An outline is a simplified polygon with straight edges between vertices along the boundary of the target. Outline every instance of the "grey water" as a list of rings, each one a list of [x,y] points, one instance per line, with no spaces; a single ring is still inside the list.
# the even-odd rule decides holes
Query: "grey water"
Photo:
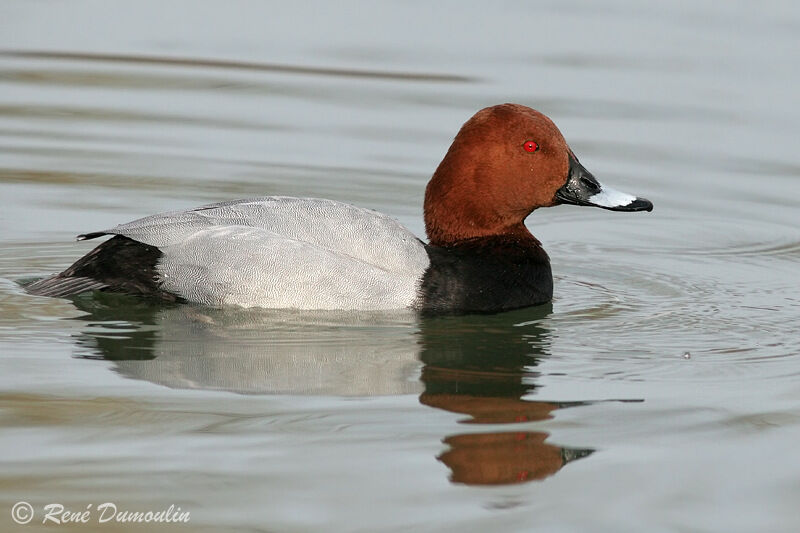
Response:
[[[796,2],[628,1],[382,2],[44,1],[4,0],[0,13],[0,531],[53,530],[42,522],[44,505],[57,502],[74,511],[112,501],[119,509],[157,511],[173,505],[191,513],[190,524],[66,523],[61,530],[322,531],[593,531],[792,532],[800,530],[800,282],[800,151],[796,148],[800,121],[800,9]],[[552,117],[583,164],[604,183],[654,201],[654,212],[628,214],[568,206],[538,210],[526,222],[551,256],[556,294],[552,305],[493,315],[421,318],[410,312],[338,313],[158,306],[123,296],[97,294],[66,300],[27,296],[19,284],[62,270],[94,244],[74,242],[74,236],[154,213],[229,199],[269,195],[325,197],[387,212],[423,238],[422,205],[425,184],[462,123],[480,108],[505,101],[530,105]],[[13,522],[12,506],[28,501],[36,514],[27,526]]]

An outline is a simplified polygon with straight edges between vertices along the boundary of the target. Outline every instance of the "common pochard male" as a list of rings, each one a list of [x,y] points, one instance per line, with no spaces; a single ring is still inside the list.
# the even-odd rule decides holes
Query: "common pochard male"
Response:
[[[79,241],[114,235],[59,274],[28,285],[31,294],[62,297],[93,290],[115,291],[215,306],[311,309],[373,310],[409,308],[436,313],[495,312],[550,302],[554,291],[549,256],[523,223],[535,208],[567,204],[594,206],[616,211],[652,211],[652,202],[602,186],[579,162],[552,121],[540,112],[518,104],[504,104],[481,109],[463,125],[427,186],[424,203],[427,244],[386,214],[330,200],[273,196],[223,202],[187,210],[157,214],[104,230],[78,236]]]

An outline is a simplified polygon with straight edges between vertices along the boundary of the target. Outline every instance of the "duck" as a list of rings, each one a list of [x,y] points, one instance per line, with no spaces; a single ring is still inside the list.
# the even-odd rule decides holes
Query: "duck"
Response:
[[[524,105],[507,103],[481,109],[463,125],[426,186],[423,210],[427,243],[389,216],[369,209],[327,199],[271,196],[220,202],[191,209],[158,214],[78,236],[78,241],[112,236],[61,272],[26,286],[29,294],[65,298],[89,291],[121,292],[160,300],[217,307],[234,306],[278,309],[371,311],[409,309],[427,313],[492,313],[550,303],[554,294],[550,258],[524,221],[537,208],[568,204],[624,212],[653,211],[651,201],[603,186],[579,161],[552,120],[540,112]]]

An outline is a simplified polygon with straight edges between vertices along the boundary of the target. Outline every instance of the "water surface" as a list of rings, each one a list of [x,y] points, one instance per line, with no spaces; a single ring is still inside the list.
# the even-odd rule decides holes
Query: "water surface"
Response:
[[[53,501],[78,510],[110,500],[127,509],[159,510],[173,504],[191,512],[191,530],[310,531],[797,531],[800,469],[795,450],[800,434],[800,285],[798,78],[800,11],[793,2],[661,2],[504,2],[494,9],[456,2],[262,4],[243,2],[38,2],[7,0],[0,11],[0,529],[33,531],[43,527],[14,525],[8,512],[16,501],[29,501],[37,511]],[[317,313],[207,309],[192,305],[158,307],[119,295],[84,296],[71,301],[30,297],[18,284],[62,269],[93,245],[74,242],[74,236],[146,215],[220,200],[273,194],[332,198],[387,212],[423,237],[421,206],[425,184],[461,124],[479,108],[508,101],[530,105],[552,116],[585,166],[604,182],[654,201],[653,213],[626,214],[568,206],[537,211],[527,221],[552,258],[556,295],[551,305],[488,316],[420,318],[412,313]],[[100,525],[65,526],[78,532]]]

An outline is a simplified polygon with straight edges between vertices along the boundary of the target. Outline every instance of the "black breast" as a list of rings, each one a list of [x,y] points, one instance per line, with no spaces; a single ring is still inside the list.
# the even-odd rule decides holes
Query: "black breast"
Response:
[[[425,245],[431,262],[424,275],[421,287],[421,310],[425,313],[443,313],[496,312],[546,303],[552,299],[553,285],[550,263],[547,254],[535,240],[502,236],[471,239],[446,247]]]

